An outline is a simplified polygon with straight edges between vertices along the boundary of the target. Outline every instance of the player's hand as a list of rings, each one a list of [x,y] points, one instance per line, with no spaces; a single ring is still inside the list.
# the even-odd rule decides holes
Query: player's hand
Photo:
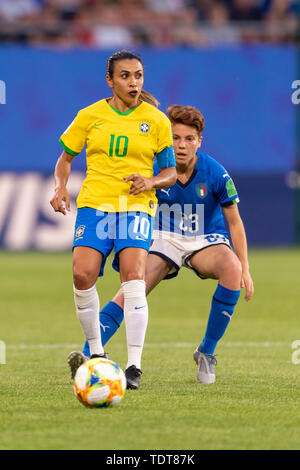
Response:
[[[131,187],[129,191],[129,194],[136,195],[144,191],[152,190],[153,186],[153,179],[151,178],[144,177],[138,174],[132,174],[128,177],[123,178],[126,183],[133,181]]]
[[[66,188],[62,187],[63,188],[56,188],[55,191],[54,195],[51,200],[50,203],[53,208],[55,212],[60,212],[64,215],[66,215],[66,210],[68,211],[72,210],[70,208],[70,197],[68,192]]]
[[[241,288],[245,288],[246,290],[245,296],[245,300],[248,302],[251,298],[254,292],[254,286],[253,281],[249,272],[250,271],[243,271],[242,273],[241,284]]]

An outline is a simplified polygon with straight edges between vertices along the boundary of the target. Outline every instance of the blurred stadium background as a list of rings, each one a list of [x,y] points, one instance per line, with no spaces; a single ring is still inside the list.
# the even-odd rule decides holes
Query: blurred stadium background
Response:
[[[11,0],[0,0],[0,75],[2,94],[0,109],[1,143],[0,176],[0,248],[7,250],[65,250],[71,248],[75,210],[75,201],[85,170],[84,154],[74,160],[69,189],[74,199],[74,209],[70,217],[58,217],[48,203],[53,190],[53,169],[61,150],[58,140],[79,109],[110,95],[105,80],[106,59],[113,51],[126,48],[142,54],[145,66],[145,87],[159,99],[163,112],[172,103],[197,106],[204,114],[206,125],[202,150],[220,161],[232,174],[240,194],[240,210],[244,220],[250,246],[285,246],[294,244],[300,238],[297,234],[296,111],[291,99],[293,81],[297,79],[296,58],[298,2],[291,0]]]

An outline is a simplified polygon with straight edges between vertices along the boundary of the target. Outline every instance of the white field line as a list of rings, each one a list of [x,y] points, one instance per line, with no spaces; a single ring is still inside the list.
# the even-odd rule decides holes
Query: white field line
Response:
[[[83,344],[6,344],[6,349],[15,349],[19,350],[26,349],[32,350],[47,349],[58,349],[81,350],[83,345]],[[291,346],[292,342],[244,342],[221,342],[218,346],[231,347],[248,347],[261,348]],[[188,343],[170,342],[168,343],[145,343],[145,347],[156,348],[194,348],[196,343]],[[125,346],[125,342],[124,344],[117,343],[119,344],[114,344],[114,347],[121,347]]]

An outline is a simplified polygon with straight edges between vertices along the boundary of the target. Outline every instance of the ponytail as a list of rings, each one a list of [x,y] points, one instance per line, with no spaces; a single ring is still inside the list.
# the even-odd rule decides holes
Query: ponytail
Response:
[[[148,92],[144,90],[142,90],[140,95],[140,99],[158,108],[160,104],[156,98],[151,94]]]

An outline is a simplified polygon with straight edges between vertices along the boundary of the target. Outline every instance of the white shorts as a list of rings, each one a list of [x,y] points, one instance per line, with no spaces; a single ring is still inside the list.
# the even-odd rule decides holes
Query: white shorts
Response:
[[[209,234],[197,237],[191,237],[190,241],[187,237],[177,236],[172,233],[169,238],[167,238],[165,232],[163,238],[155,231],[153,235],[153,241],[149,253],[159,256],[169,262],[172,266],[165,279],[169,279],[177,276],[179,269],[183,266],[192,269],[200,278],[205,279],[205,277],[198,272],[191,266],[190,261],[191,257],[196,253],[208,247],[215,245],[225,245],[232,249],[228,238],[221,234]]]

